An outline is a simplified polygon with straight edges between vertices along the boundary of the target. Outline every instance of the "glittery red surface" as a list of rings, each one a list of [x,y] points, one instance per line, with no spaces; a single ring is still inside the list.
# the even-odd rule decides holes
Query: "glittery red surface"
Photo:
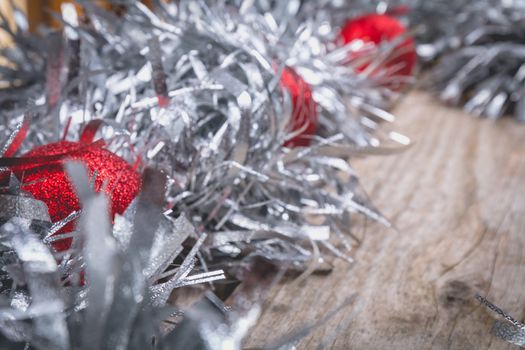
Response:
[[[281,77],[281,86],[288,91],[292,99],[293,109],[293,113],[288,130],[295,132],[301,130],[300,134],[285,142],[286,147],[308,146],[311,140],[310,136],[315,134],[317,127],[318,119],[316,103],[313,99],[311,87],[290,67],[285,67]]]
[[[111,201],[112,218],[116,213],[122,214],[138,193],[140,188],[140,176],[129,164],[119,157],[106,149],[100,144],[85,145],[77,142],[63,141],[35,148],[21,157],[44,157],[65,154],[60,160],[53,161],[34,167],[25,165],[21,167],[13,167],[12,169],[22,181],[22,189],[30,193],[37,199],[47,203],[52,223],[63,219],[72,212],[80,209],[80,204],[72,186],[64,170],[63,165],[65,160],[76,160],[84,162],[88,168],[92,178],[96,172],[95,190],[100,191],[103,185]],[[55,242],[54,246],[59,252],[68,249],[71,244],[71,239],[66,239]],[[58,233],[72,231],[74,223],[70,223]]]
[[[379,44],[385,40],[391,40],[406,33],[406,28],[395,18],[387,15],[371,14],[352,19],[347,21],[340,32],[340,36],[345,44],[349,43],[355,40],[359,39],[365,42],[371,42],[375,44]],[[416,63],[417,57],[415,50],[414,41],[412,38],[408,38],[396,47],[396,52],[393,57],[386,62],[386,67],[403,64],[395,73],[404,76],[411,76]],[[359,69],[364,70],[366,65]]]

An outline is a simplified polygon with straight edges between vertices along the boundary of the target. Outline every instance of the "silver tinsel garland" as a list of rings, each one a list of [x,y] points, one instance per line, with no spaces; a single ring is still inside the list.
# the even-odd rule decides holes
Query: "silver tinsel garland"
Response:
[[[29,108],[34,121],[26,141],[27,146],[55,140],[67,124],[69,137],[76,137],[82,124],[97,117],[103,120],[102,134],[113,151],[130,160],[140,156],[142,163],[165,170],[169,177],[168,201],[176,214],[183,213],[203,232],[211,233],[203,251],[211,260],[261,255],[272,260],[289,262],[300,269],[314,270],[310,263],[319,264],[319,247],[351,260],[337,245],[349,248],[352,242],[344,235],[352,213],[359,213],[388,224],[359,190],[356,176],[345,160],[349,155],[389,151],[371,132],[378,128],[377,119],[392,119],[381,104],[391,92],[372,77],[356,75],[350,62],[344,66],[341,52],[320,46],[324,42],[311,31],[290,26],[279,36],[279,28],[271,28],[271,12],[263,14],[241,7],[242,14],[224,3],[210,7],[205,2],[183,1],[178,6],[159,2],[155,13],[139,3],[132,3],[120,19],[88,2],[82,2],[89,25],[80,25],[73,7],[64,7],[65,42],[53,35],[40,42],[21,31],[14,34],[15,46],[7,49],[16,68],[3,78],[11,86],[20,86],[16,94],[7,96],[3,103],[10,107],[3,110],[4,128],[9,129],[27,107],[27,100],[35,101]],[[283,148],[293,110],[290,101],[279,87],[280,72],[286,60],[314,84],[314,98],[322,108],[321,134],[314,137],[309,148]],[[406,144],[408,139],[394,132],[385,132],[385,138]],[[378,50],[367,58],[379,66],[385,52]],[[38,74],[25,73],[24,66],[38,70]],[[301,52],[318,52],[302,58]]]
[[[396,118],[388,112],[399,97],[401,92],[392,88],[412,83],[413,78],[401,75],[384,65],[392,56],[399,54],[396,46],[405,38],[390,41],[386,40],[382,45],[367,44],[358,40],[347,45],[343,45],[339,36],[340,27],[349,19],[355,16],[365,14],[373,8],[370,4],[352,3],[346,6],[334,5],[332,1],[308,2],[295,1],[271,5],[264,1],[259,1],[257,6],[246,7],[240,20],[255,24],[258,32],[264,35],[270,45],[270,49],[280,61],[293,68],[312,86],[315,100],[320,108],[320,129],[319,134],[328,138],[336,134],[342,134],[346,142],[361,147],[373,147],[372,153],[387,151],[391,147],[398,148],[410,144],[409,138],[387,129],[381,122],[393,122]],[[359,67],[367,65],[368,69],[359,72]],[[241,1],[239,5],[243,10],[243,4],[251,1]]]
[[[5,221],[1,228],[5,243],[4,323],[0,324],[5,343],[27,342],[36,348],[143,348],[203,347],[221,349],[226,343],[235,349],[257,317],[263,292],[287,269],[297,270],[304,276],[327,267],[326,252],[350,262],[352,216],[357,214],[390,225],[363,194],[347,158],[353,155],[388,153],[410,143],[406,137],[384,128],[377,122],[394,120],[387,110],[399,94],[386,87],[396,76],[357,74],[355,68],[365,63],[378,68],[396,47],[396,42],[369,48],[354,63],[348,54],[362,47],[334,47],[333,36],[336,26],[329,27],[329,13],[310,6],[260,8],[246,2],[235,7],[223,2],[211,5],[201,1],[182,1],[177,5],[157,1],[154,11],[137,2],[129,2],[120,18],[86,1],[80,2],[88,22],[83,24],[72,5],[63,6],[64,33],[45,32],[42,38],[28,33],[27,24],[19,11],[15,11],[18,30],[11,32],[5,20],[2,27],[13,37],[14,45],[1,50],[10,63],[1,66],[0,133],[5,140],[18,131],[25,115],[32,119],[21,151],[58,140],[65,129],[67,138],[76,139],[82,127],[92,120],[101,120],[99,135],[113,152],[146,168],[142,193],[123,216],[118,216],[111,228],[104,198],[89,189],[87,176],[79,165],[67,166],[83,205],[81,213],[73,212],[65,221],[49,226],[48,218],[26,218],[28,211],[0,212]],[[320,131],[307,147],[290,148],[283,146],[293,135],[288,126],[293,115],[290,96],[280,88],[280,74],[286,66],[294,68],[312,87],[320,115]],[[165,305],[174,288],[226,278],[223,270],[245,283],[234,299],[237,306],[230,311],[211,295],[188,311],[173,332],[160,322],[181,312]],[[5,199],[38,204],[22,193],[13,176]],[[52,241],[73,236],[73,248],[57,257],[50,246]],[[68,222],[80,217],[76,232],[52,235]],[[192,248],[182,254],[184,242]],[[170,265],[179,256],[180,267]],[[39,301],[51,309],[39,310]],[[84,273],[89,285],[82,283]]]
[[[439,95],[442,100],[453,105],[463,105],[465,110],[476,115],[483,115],[493,119],[511,113],[520,121],[525,121],[525,73],[523,64],[525,63],[525,26],[525,2],[518,0],[505,1],[501,0],[476,0],[442,1],[419,1],[412,11],[412,25],[420,27],[418,53],[423,61],[436,62],[428,78],[428,85],[439,91]]]

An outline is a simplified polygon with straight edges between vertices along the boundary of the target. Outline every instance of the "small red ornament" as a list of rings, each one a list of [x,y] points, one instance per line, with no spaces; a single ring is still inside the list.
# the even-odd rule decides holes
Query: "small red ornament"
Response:
[[[311,140],[311,136],[315,134],[318,122],[317,107],[312,95],[312,91],[310,85],[290,67],[285,67],[282,73],[281,80],[281,86],[288,91],[291,97],[293,106],[293,114],[288,127],[289,131],[298,134],[285,142],[283,146],[290,147],[305,147],[309,145]]]
[[[385,41],[392,40],[406,33],[406,29],[403,24],[393,17],[386,15],[374,14],[370,14],[348,20],[344,25],[340,33],[340,36],[345,44],[347,44],[355,40],[361,40],[366,43],[373,43],[378,45]],[[417,57],[413,38],[407,38],[396,47],[392,57],[385,64],[386,68],[399,67],[391,75],[411,76],[416,63]],[[367,65],[359,67],[360,71],[366,69]]]
[[[94,183],[95,190],[100,191],[103,187],[111,202],[111,218],[116,214],[122,214],[139,192],[141,181],[139,174],[123,159],[106,149],[102,141],[91,143],[62,141],[35,148],[21,157],[21,164],[10,168],[22,181],[22,189],[30,193],[37,199],[43,201],[47,205],[52,222],[56,222],[65,218],[72,212],[80,209],[80,203],[65,171],[63,165],[66,160],[74,160],[81,161],[89,168],[90,177],[96,176]],[[58,252],[66,250],[71,246],[72,239],[57,240],[53,245]],[[74,223],[70,222],[57,233],[72,231]],[[30,158],[36,161],[24,162]]]

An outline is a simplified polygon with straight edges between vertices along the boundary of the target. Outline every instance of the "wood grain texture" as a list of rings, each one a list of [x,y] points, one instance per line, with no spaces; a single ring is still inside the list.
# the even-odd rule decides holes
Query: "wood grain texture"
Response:
[[[299,329],[303,324],[320,320],[325,313],[341,304],[353,292],[359,293],[354,306],[345,309],[297,344],[299,349],[322,348],[342,349],[518,349],[490,335],[492,319],[490,314],[473,299],[478,291],[520,320],[525,312],[525,128],[509,118],[495,122],[477,119],[457,110],[444,107],[427,94],[417,92],[411,94],[401,102],[396,111],[398,118],[395,129],[411,137],[416,144],[408,150],[395,156],[359,159],[351,162],[362,177],[362,184],[377,205],[393,222],[398,231],[375,224],[368,227],[365,241],[355,254],[356,263],[351,266],[338,260],[334,272],[328,276],[312,276],[303,284],[284,283],[270,292],[269,304],[245,346],[250,348],[267,344],[269,340]]]

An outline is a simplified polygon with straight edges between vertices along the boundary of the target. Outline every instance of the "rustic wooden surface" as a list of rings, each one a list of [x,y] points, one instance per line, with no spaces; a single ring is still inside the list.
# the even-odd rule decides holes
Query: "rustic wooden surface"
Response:
[[[412,148],[398,155],[357,160],[352,163],[361,175],[363,185],[375,202],[397,227],[397,231],[375,224],[368,227],[365,241],[355,254],[356,262],[353,266],[338,261],[335,271],[329,276],[313,276],[301,285],[285,283],[270,292],[270,303],[245,347],[257,347],[301,327],[305,323],[319,321],[325,313],[341,304],[353,292],[359,293],[355,302],[297,344],[299,349],[323,348],[344,349],[509,349],[519,348],[491,336],[492,316],[473,299],[478,291],[520,320],[525,314],[525,126],[518,125],[510,118],[496,122],[473,118],[460,111],[443,107],[426,94],[417,92],[409,95],[397,108],[396,129],[411,137],[416,142]]]

